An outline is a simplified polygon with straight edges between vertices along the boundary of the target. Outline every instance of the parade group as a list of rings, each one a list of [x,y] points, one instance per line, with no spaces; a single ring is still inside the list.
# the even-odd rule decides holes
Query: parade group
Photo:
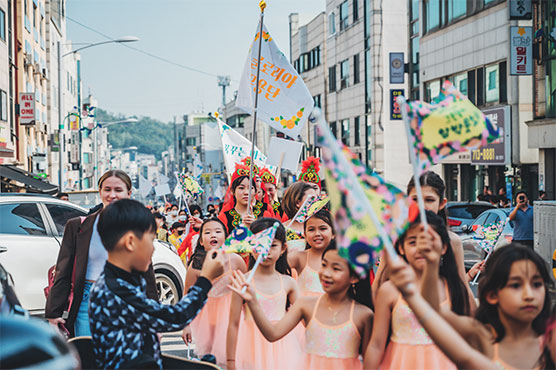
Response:
[[[278,177],[271,170],[254,165],[251,185],[249,159],[235,166],[223,203],[208,205],[205,211],[191,200],[186,211],[173,204],[148,208],[131,198],[132,184],[125,172],[111,169],[98,182],[103,208],[85,218],[68,221],[57,263],[56,276],[47,299],[46,316],[52,324],[68,330],[70,336],[91,336],[98,366],[104,368],[145,368],[180,367],[161,354],[160,333],[182,330],[186,345],[194,344],[196,354],[226,369],[414,369],[496,368],[515,369],[553,368],[556,355],[555,311],[549,295],[553,282],[544,260],[531,248],[514,243],[504,246],[466,272],[461,241],[446,225],[445,183],[435,172],[425,172],[418,179],[425,202],[427,226],[416,216],[395,244],[398,258],[384,252],[363,279],[337,250],[338,233],[328,204],[314,207],[302,222],[297,215],[309,198],[326,199],[326,182],[319,174],[319,160],[311,157],[304,163],[296,182],[281,190]],[[155,237],[173,244],[187,269],[184,296],[176,305],[159,304],[151,261]],[[258,257],[257,253],[226,253],[224,245],[229,234],[239,239],[246,228],[255,235],[277,224],[273,241],[251,279],[247,278]],[[417,192],[413,177],[407,186],[407,196],[416,199]],[[479,272],[478,294],[474,294],[469,284]]]

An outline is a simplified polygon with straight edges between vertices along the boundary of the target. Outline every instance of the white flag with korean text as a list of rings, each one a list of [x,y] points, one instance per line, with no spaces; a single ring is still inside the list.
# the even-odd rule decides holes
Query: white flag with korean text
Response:
[[[236,163],[240,163],[243,159],[250,156],[252,142],[248,140],[221,120],[217,118],[222,141],[222,149],[227,173],[230,174],[234,173]],[[267,157],[255,146],[254,156],[254,163],[258,166],[262,167],[265,165]]]
[[[275,129],[293,138],[297,137],[305,124],[314,106],[313,98],[302,79],[297,73],[286,57],[278,48],[264,25],[261,49],[261,61],[258,60],[259,38],[260,23],[251,46],[241,79],[236,102],[236,106],[253,115],[255,96],[257,67],[260,63],[259,93],[257,112],[257,118],[265,122]]]

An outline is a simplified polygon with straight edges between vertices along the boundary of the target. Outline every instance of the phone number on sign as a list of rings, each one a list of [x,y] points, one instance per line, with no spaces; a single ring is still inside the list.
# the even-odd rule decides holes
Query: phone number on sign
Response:
[[[483,161],[491,160],[495,160],[495,149],[493,148],[485,148],[483,149],[479,149],[475,150],[472,152],[473,160],[485,160]]]

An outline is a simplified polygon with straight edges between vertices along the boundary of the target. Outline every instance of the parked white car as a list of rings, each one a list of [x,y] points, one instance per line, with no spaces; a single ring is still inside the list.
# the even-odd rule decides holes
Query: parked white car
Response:
[[[88,211],[80,206],[48,196],[28,194],[5,194],[0,194],[0,246],[7,250],[0,255],[0,262],[13,276],[15,291],[23,307],[32,314],[43,314],[45,305],[44,289],[47,285],[47,273],[49,268],[56,263],[65,225],[70,218],[86,215]],[[164,303],[176,303],[182,296],[184,287],[186,270],[174,247],[167,243],[156,240],[153,258],[152,257],[160,300]]]

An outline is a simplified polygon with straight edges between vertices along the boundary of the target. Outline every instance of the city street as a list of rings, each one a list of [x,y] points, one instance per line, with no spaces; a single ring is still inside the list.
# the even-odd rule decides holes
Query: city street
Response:
[[[212,1],[128,0],[69,1],[61,0],[0,0],[0,367],[13,369],[178,368],[350,370],[377,369],[556,369],[556,105],[556,0],[216,0]],[[187,322],[194,345],[187,346],[180,336]],[[183,361],[206,355],[215,365]]]

